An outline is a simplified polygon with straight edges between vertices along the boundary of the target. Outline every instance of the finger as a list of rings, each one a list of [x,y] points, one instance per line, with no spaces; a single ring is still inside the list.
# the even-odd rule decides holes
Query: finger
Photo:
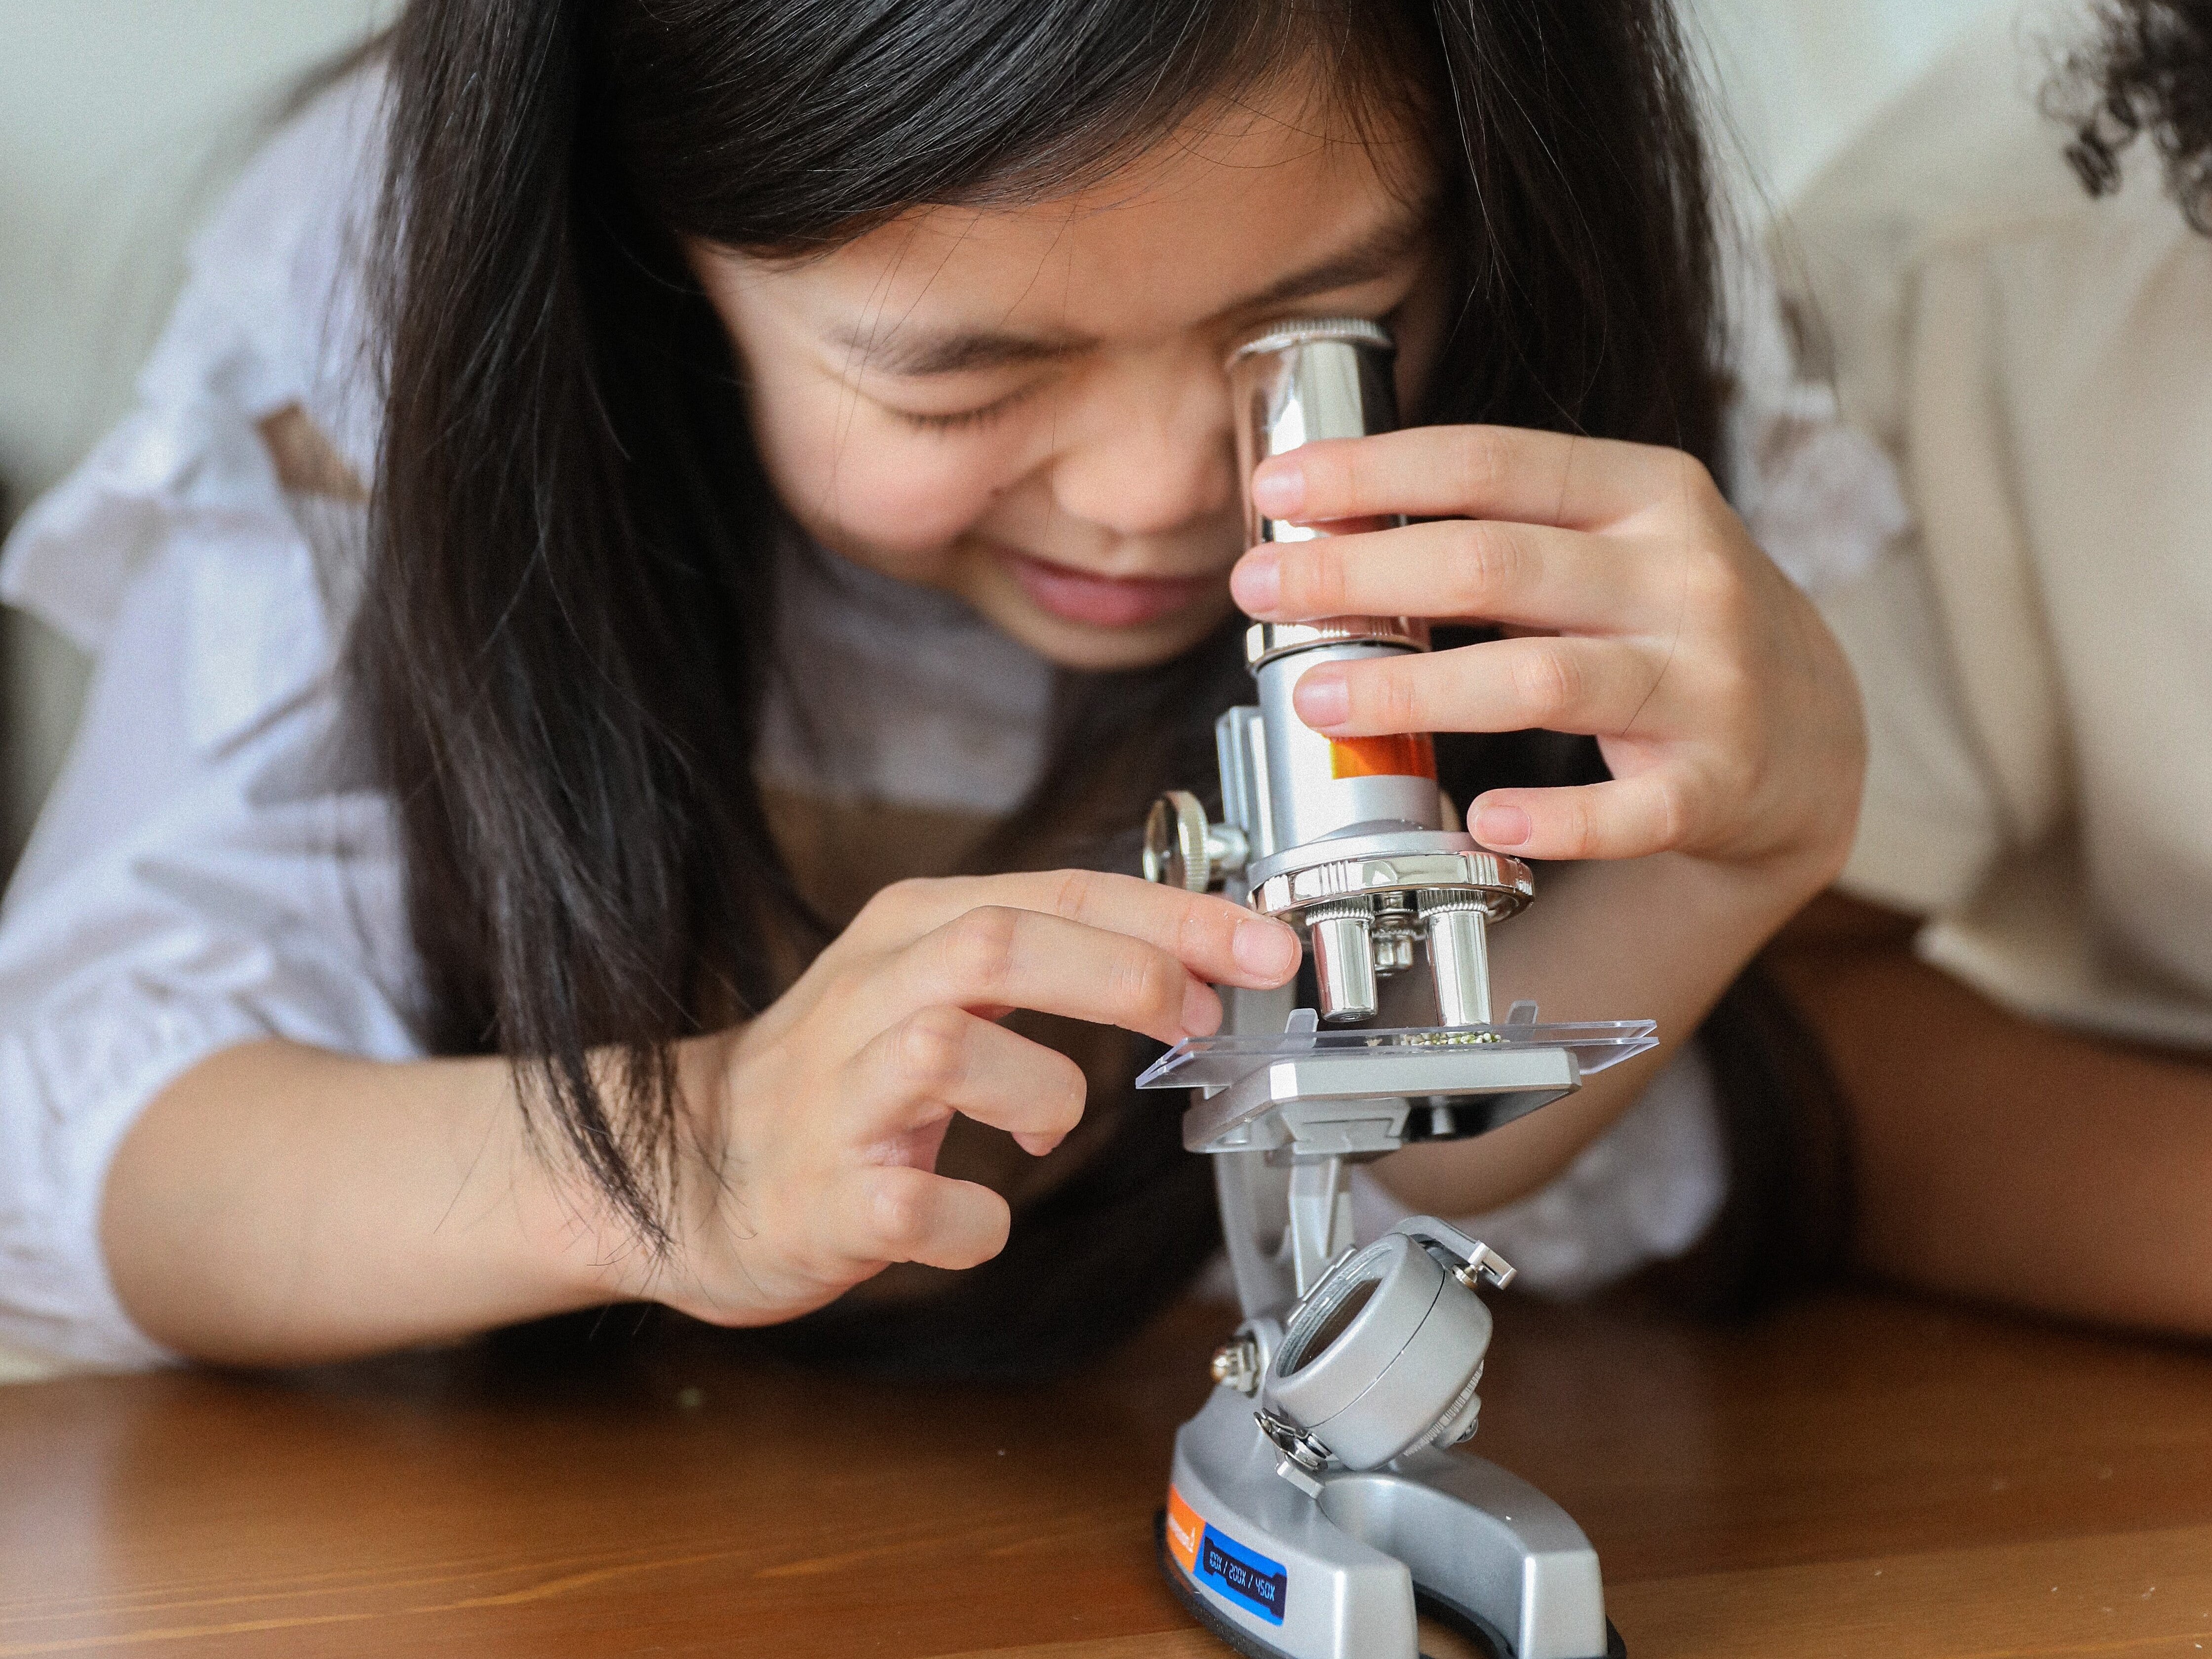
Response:
[[[988,904],[969,910],[898,953],[887,965],[865,1005],[882,1011],[892,1024],[931,1004],[1018,1008],[1121,1027],[1170,1043],[1217,1030],[1222,1013],[1218,996],[1173,953],[1144,940],[1035,911]]]
[[[1700,817],[1697,792],[1679,775],[1663,769],[1626,779],[1572,787],[1494,790],[1476,798],[1468,812],[1469,833],[1486,847],[1519,857],[1545,860],[1634,859],[1675,849],[1690,843]]]
[[[1511,732],[1534,728],[1600,736],[1654,735],[1668,729],[1674,699],[1662,695],[1675,668],[1674,655],[1635,641],[1533,635],[1489,641],[1434,653],[1407,653],[1318,665],[1303,676],[1293,690],[1294,708],[1310,727],[1331,737],[1346,737],[1436,732]]]
[[[964,1269],[994,1257],[1004,1248],[1011,1226],[1011,1211],[1005,1199],[988,1188],[908,1166],[869,1164],[854,1170],[826,1207],[843,1218],[838,1231],[838,1246],[859,1260],[870,1262],[912,1261],[949,1269]]]
[[[960,1008],[940,1004],[921,1008],[872,1039],[850,1061],[847,1099],[855,1110],[854,1131],[869,1141],[909,1133],[955,1111],[1013,1134],[1024,1149],[1039,1155],[1049,1151],[1081,1121],[1087,1086],[1082,1068],[1066,1056]]]
[[[1207,982],[1264,988],[1280,985],[1296,973],[1300,954],[1297,939],[1289,927],[1230,901],[1119,874],[1066,870],[899,883],[878,894],[853,927],[864,927],[887,950],[902,948],[981,906],[1026,910],[1136,939],[1168,952]]]
[[[1589,532],[1496,520],[1443,520],[1358,535],[1255,547],[1232,573],[1232,593],[1242,608],[1258,619],[1298,620],[1348,615],[1412,616],[1589,632],[1626,629],[1650,611],[1657,589],[1651,562]]]
[[[1679,450],[1493,425],[1410,428],[1368,438],[1315,441],[1270,459],[1255,471],[1252,488],[1255,504],[1268,516],[1309,524],[1385,514],[1498,520],[1584,529],[1610,524],[1654,503],[1710,496],[1715,492],[1710,476],[1697,460]]]

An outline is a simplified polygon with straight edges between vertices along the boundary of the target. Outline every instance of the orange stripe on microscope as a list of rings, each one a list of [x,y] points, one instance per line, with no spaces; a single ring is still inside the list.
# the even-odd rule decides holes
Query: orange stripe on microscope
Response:
[[[1338,779],[1372,776],[1415,776],[1434,781],[1437,776],[1433,741],[1426,733],[1332,740],[1330,748],[1332,777]]]

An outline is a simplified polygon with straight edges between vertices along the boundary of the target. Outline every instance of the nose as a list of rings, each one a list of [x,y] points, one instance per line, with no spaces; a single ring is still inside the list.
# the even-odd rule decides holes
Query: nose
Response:
[[[1236,500],[1233,441],[1225,378],[1209,354],[1194,349],[1122,364],[1100,374],[1071,424],[1075,437],[1055,458],[1051,481],[1055,506],[1064,514],[1122,537],[1158,537],[1224,514]]]

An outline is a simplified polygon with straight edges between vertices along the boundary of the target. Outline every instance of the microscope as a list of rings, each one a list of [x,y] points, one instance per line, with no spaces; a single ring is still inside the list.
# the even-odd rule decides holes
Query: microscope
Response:
[[[1528,1001],[1492,1023],[1486,931],[1533,899],[1530,871],[1462,833],[1440,793],[1428,735],[1332,740],[1304,724],[1291,702],[1295,683],[1315,665],[1428,649],[1426,625],[1416,619],[1347,617],[1250,627],[1245,646],[1259,700],[1217,722],[1221,821],[1188,792],[1170,792],[1152,806],[1144,838],[1146,877],[1193,891],[1218,890],[1298,928],[1308,945],[1316,1007],[1298,1006],[1297,981],[1272,993],[1224,987],[1221,1032],[1180,1042],[1139,1078],[1138,1087],[1193,1091],[1182,1127],[1187,1150],[1210,1156],[1243,1323],[1213,1357],[1212,1395],[1177,1435],[1159,1542],[1163,1568],[1179,1598],[1212,1632],[1251,1659],[1419,1659],[1417,1618],[1425,1612],[1507,1659],[1595,1659],[1624,1652],[1606,1614],[1596,1553],[1562,1507],[1496,1464],[1446,1450],[1474,1433],[1492,1318],[1477,1288],[1507,1285],[1515,1271],[1496,1251],[1436,1217],[1412,1217],[1363,1249],[1352,1240],[1349,1169],[1413,1143],[1480,1135],[1577,1090],[1583,1077],[1655,1047],[1651,1020],[1543,1024]],[[1303,442],[1389,431],[1395,424],[1389,335],[1366,319],[1284,321],[1247,338],[1229,358],[1241,475]],[[1437,1006],[1434,1025],[1376,1029],[1382,982],[1408,974],[1425,953]],[[1379,526],[1372,520],[1313,529],[1265,519],[1250,507],[1247,542],[1288,542]]]

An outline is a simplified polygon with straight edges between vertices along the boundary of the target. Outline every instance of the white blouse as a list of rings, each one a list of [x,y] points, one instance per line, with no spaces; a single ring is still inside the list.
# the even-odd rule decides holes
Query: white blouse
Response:
[[[2136,153],[2117,196],[2091,199],[2062,154],[2066,135],[2038,106],[2039,49],[2004,6],[1886,112],[1799,204],[1797,276],[1829,328],[1840,384],[1857,417],[1898,456],[1917,523],[1863,579],[1823,595],[1823,606],[1865,690],[1870,742],[1864,806],[1842,887],[1925,920],[1915,942],[1920,957],[2021,1016],[2118,1039],[2212,1053],[2212,248],[2168,194],[2157,155]]]
[[[328,91],[267,146],[190,252],[188,283],[138,385],[138,405],[70,477],[25,514],[0,561],[0,590],[98,658],[75,747],[0,909],[0,1362],[139,1368],[170,1358],[131,1323],[109,1283],[97,1236],[100,1191],[117,1144],[146,1103],[177,1076],[224,1047],[271,1036],[390,1060],[422,1053],[410,1016],[420,988],[404,915],[393,819],[343,725],[332,667],[363,529],[361,510],[286,495],[256,423],[297,404],[359,477],[374,470],[378,414],[365,362],[356,275],[380,153],[381,77],[368,72]],[[814,633],[785,659],[811,663],[861,723],[907,722],[872,763],[809,783],[879,799],[1011,806],[1033,777],[1049,667],[950,602],[864,577],[861,605],[793,607]],[[1689,1049],[1647,1097],[1551,1188],[1483,1224],[1538,1287],[1577,1290],[1692,1243],[1719,1206],[1724,1169],[1701,1066]],[[1747,308],[1731,441],[1743,504],[1768,548],[1800,580],[1855,570],[1899,527],[1896,490],[1880,453],[1838,424],[1826,392],[1796,380],[1763,279]],[[771,781],[811,772],[794,715],[771,709],[762,768]],[[1388,1195],[1364,1183],[1356,1201],[1369,1227],[1389,1224]],[[890,685],[885,664],[915,664],[910,684]],[[885,627],[897,630],[898,652],[876,649]]]

